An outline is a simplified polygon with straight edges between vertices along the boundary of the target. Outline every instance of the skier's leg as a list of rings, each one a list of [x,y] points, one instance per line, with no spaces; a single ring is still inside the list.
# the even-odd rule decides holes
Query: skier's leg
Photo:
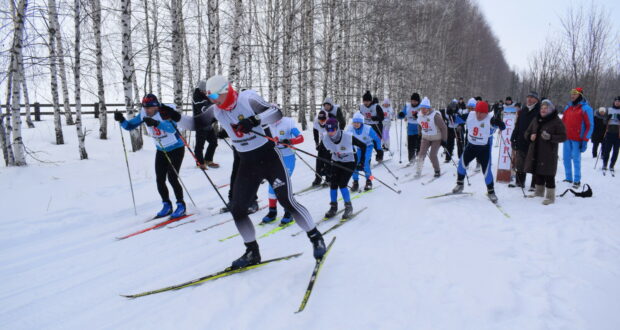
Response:
[[[169,193],[168,189],[166,185],[166,174],[168,170],[168,162],[163,151],[157,150],[155,158],[155,169],[157,188],[163,203],[166,202],[171,203],[169,197]]]
[[[577,141],[571,141],[572,145],[572,156],[574,167],[574,174],[575,182],[581,182],[581,155],[580,146],[581,142]]]
[[[424,162],[428,149],[430,148],[431,142],[425,139],[422,139],[421,144],[421,146],[418,155],[417,166],[416,170],[417,176],[421,174]]]
[[[205,155],[205,161],[208,162],[212,162],[213,160],[214,154],[216,149],[218,145],[217,138],[215,131],[215,130],[212,129],[206,132],[206,139],[208,143],[208,144]]]
[[[430,153],[429,157],[430,159],[435,172],[439,172],[440,170],[440,165],[438,157],[439,150],[441,146],[441,141],[433,141],[431,142],[430,143]]]
[[[612,138],[612,142],[610,143],[612,146],[613,153],[612,154],[610,166],[613,169],[618,158],[619,151],[620,147],[620,137],[616,133]]]
[[[357,149],[356,152],[356,169],[357,169],[358,165],[361,159],[362,154],[362,150],[361,149]],[[354,181],[358,181],[359,179],[359,174],[358,170],[356,170],[355,170],[352,174],[353,179]]]
[[[232,187],[231,213],[235,222],[237,228],[245,243],[247,243],[255,241],[255,232],[254,227],[248,215],[248,208],[254,199],[258,188],[263,178],[259,167],[260,150],[253,150],[239,155],[239,159],[238,166]]]
[[[414,160],[415,154],[415,144],[414,135],[407,135],[407,141],[408,157],[408,161],[410,162]]]
[[[373,149],[373,147],[372,146],[368,146],[366,150],[365,160],[364,167],[365,175],[366,179],[369,179],[372,174],[371,171],[371,165],[370,167],[372,157]]]
[[[196,133],[196,143],[194,149],[194,153],[196,157],[198,163],[203,164],[204,164],[205,159],[203,155],[203,150],[206,139],[206,132],[203,130],[197,130]]]
[[[177,202],[183,202],[183,188],[179,181],[177,174],[181,172],[180,171],[184,155],[185,148],[181,147],[168,152],[168,155],[172,164],[169,164],[167,174],[168,180],[173,188],[173,189]]]

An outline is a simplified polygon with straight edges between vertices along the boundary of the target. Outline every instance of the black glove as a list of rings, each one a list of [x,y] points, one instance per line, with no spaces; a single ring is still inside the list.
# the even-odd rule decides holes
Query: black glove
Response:
[[[399,112],[398,114],[398,118],[401,119],[405,118],[405,113],[403,112]]]
[[[496,117],[492,117],[491,122],[490,120],[491,125],[496,126],[500,126],[503,122],[502,120]]]
[[[162,118],[166,120],[170,119],[176,122],[180,121],[181,119],[181,114],[175,110],[167,106],[163,105],[159,107],[159,112]]]
[[[143,120],[146,125],[150,127],[157,126],[160,122],[150,117],[145,117]]]
[[[255,116],[251,116],[251,117],[240,120],[236,126],[238,131],[240,131],[244,133],[248,133],[253,130],[251,129],[256,126],[260,125],[260,120]]]
[[[223,129],[220,129],[220,130],[217,135],[218,138],[221,139],[226,139],[228,136],[227,132]]]
[[[379,117],[377,116],[373,116],[372,115],[371,120],[375,121],[379,121]]]
[[[118,110],[114,112],[114,119],[117,121],[122,123],[123,122],[126,120],[122,113]]]
[[[282,144],[292,145],[290,144],[292,144],[291,140],[287,139],[282,139],[284,140],[278,141]]]

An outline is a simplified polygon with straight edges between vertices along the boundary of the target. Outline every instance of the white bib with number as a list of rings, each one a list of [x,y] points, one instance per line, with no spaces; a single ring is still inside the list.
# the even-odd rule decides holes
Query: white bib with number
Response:
[[[434,110],[427,115],[425,115],[421,112],[419,112],[418,117],[420,126],[421,126],[423,136],[431,136],[436,135],[438,134],[438,130],[437,126],[435,122],[435,116],[438,112]]]
[[[483,120],[479,121],[476,116],[476,112],[470,112],[467,118],[466,124],[468,132],[468,142],[475,145],[487,145],[491,134],[491,119],[492,117],[489,113]]]

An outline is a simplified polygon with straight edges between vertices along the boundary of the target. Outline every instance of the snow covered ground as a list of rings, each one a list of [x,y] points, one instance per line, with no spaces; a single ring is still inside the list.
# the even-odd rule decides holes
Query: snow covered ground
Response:
[[[428,200],[422,197],[448,192],[455,184],[455,168],[450,164],[441,165],[445,175],[425,187],[418,180],[401,184],[402,194],[397,195],[383,187],[354,200],[354,208],[369,207],[365,212],[330,235],[339,237],[324,266],[305,311],[295,315],[314,265],[309,240],[303,235],[290,237],[299,227],[291,227],[259,241],[263,260],[303,251],[303,256],[197,286],[130,300],[118,295],[136,293],[190,280],[225,268],[245,250],[239,237],[222,242],[218,241],[237,232],[232,222],[197,234],[196,230],[230,218],[229,214],[209,216],[223,205],[187,153],[180,173],[198,207],[186,199],[196,222],[172,229],[162,228],[118,242],[115,238],[149,226],[143,222],[161,207],[154,180],[154,146],[147,136],[144,150],[128,154],[139,213],[134,216],[118,125],[110,120],[110,141],[97,140],[98,122],[87,118],[89,160],[80,162],[74,127],[64,127],[66,145],[54,146],[51,117],[33,129],[24,129],[24,141],[39,159],[54,163],[39,163],[30,158],[28,168],[0,168],[0,206],[0,329],[15,329],[620,329],[620,229],[619,210],[620,178],[604,177],[594,170],[590,152],[584,153],[584,181],[592,186],[595,197],[584,199],[566,196],[550,206],[541,206],[541,199],[524,199],[519,190],[496,184],[501,206],[512,216],[508,219],[486,199],[482,174],[472,176],[472,185],[465,188],[475,195]],[[223,167],[207,171],[218,185],[228,182],[232,159],[231,151],[221,142],[215,158]],[[328,208],[328,190],[323,190],[298,197],[318,220]],[[293,179],[295,191],[309,186],[313,173],[299,160]],[[374,174],[387,183],[395,181],[383,167],[377,167]],[[387,164],[401,177],[412,168],[398,170],[398,156]],[[303,148],[313,152],[312,134],[308,130]],[[266,186],[261,186],[259,197],[266,204]],[[251,217],[258,222],[265,212],[261,211]],[[425,169],[428,178],[431,172],[428,160]],[[274,227],[257,228],[259,234]],[[563,165],[557,178],[563,180]],[[559,194],[566,185],[558,183]]]

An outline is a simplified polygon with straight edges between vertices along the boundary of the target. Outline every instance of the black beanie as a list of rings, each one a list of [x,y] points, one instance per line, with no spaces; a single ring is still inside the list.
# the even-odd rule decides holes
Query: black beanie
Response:
[[[512,98],[509,96],[508,95],[505,99],[505,101],[512,101]]]
[[[613,100],[616,101],[620,101],[620,96],[618,96]]]
[[[371,101],[372,103],[372,96],[370,92],[371,91],[366,91],[364,95],[363,96],[363,101]]]
[[[413,93],[411,96],[411,100],[416,100],[414,101],[420,102],[420,95],[417,93]]]

